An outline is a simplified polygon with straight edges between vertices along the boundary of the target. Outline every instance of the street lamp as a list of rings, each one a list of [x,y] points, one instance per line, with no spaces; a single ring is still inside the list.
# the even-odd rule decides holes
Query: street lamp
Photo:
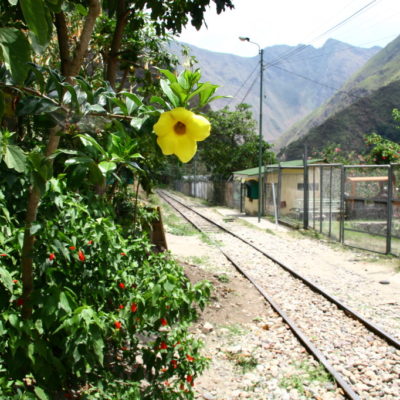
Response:
[[[239,40],[248,42],[254,44],[258,47],[260,58],[260,91],[259,122],[259,186],[258,184],[259,190],[258,215],[258,222],[260,222],[261,218],[262,205],[263,201],[262,182],[262,138],[263,140],[262,131],[262,113],[263,91],[263,50],[258,43],[252,42],[249,37],[239,36]]]

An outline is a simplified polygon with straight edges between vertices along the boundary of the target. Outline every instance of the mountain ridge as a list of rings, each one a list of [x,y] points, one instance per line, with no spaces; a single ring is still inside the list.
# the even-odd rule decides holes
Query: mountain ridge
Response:
[[[263,134],[265,139],[270,142],[276,141],[288,128],[325,102],[333,95],[337,88],[342,86],[346,80],[364,65],[380,48],[376,47],[367,48],[360,48],[329,38],[322,47],[318,48],[308,45],[300,44],[296,46],[282,45],[275,45],[264,49],[264,64],[267,68],[264,72],[263,125]],[[211,82],[221,86],[217,93],[221,95],[236,95],[235,99],[229,99],[219,100],[211,104],[213,109],[221,108],[227,105],[231,107],[242,102],[248,103],[252,106],[254,118],[258,121],[259,109],[259,78],[260,70],[259,66],[260,56],[244,57],[231,54],[213,52],[190,45],[184,43],[190,50],[190,54],[195,57],[202,72],[202,80]],[[175,44],[171,48],[172,53],[179,54],[179,45]],[[326,82],[315,90],[316,82]]]
[[[399,36],[391,42],[367,61],[365,65],[345,82],[341,89],[335,94],[324,104],[311,113],[302,120],[295,124],[280,137],[276,144],[275,149],[278,150],[289,145],[297,140],[301,140],[312,131],[314,135],[317,127],[322,125],[330,118],[334,118],[334,115],[349,107],[361,98],[369,96],[374,92],[399,80],[400,80],[400,70],[397,65],[400,65],[400,36]]]

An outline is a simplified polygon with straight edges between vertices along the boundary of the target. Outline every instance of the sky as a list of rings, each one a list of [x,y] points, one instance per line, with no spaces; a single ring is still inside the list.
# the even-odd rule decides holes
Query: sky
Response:
[[[239,36],[249,37],[251,41],[257,43],[263,48],[275,45],[284,44],[292,46],[299,44],[309,44],[315,47],[321,47],[328,38],[333,38],[352,45],[362,47],[384,46],[400,34],[400,0],[231,0],[235,6],[234,11],[229,9],[217,16],[213,2],[205,14],[205,18],[208,28],[204,27],[199,31],[191,27],[184,30],[177,40],[205,49],[216,52],[229,53],[245,57],[251,57],[258,54],[257,46],[238,40]]]

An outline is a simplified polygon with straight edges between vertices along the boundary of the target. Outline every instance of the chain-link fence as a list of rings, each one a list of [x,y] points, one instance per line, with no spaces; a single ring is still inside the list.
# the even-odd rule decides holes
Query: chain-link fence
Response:
[[[381,253],[400,255],[400,165],[362,165],[344,166],[340,164],[311,164],[305,166],[270,166],[265,168],[262,186],[262,215],[268,215],[294,227],[312,229],[330,238],[341,242],[349,246]],[[244,205],[248,191],[244,190],[245,185],[239,181],[227,182],[214,182],[195,180],[175,182],[174,188],[188,195],[205,199],[211,203],[223,205],[245,212]],[[259,177],[248,176],[253,181]]]

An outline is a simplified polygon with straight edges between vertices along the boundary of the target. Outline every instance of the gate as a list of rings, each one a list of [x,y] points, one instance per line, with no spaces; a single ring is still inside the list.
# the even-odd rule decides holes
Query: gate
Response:
[[[342,181],[343,192],[342,195],[342,212],[343,217],[341,227],[341,237],[344,244],[349,246],[381,253],[389,253],[391,240],[390,235],[391,229],[392,189],[391,166],[364,166],[345,166]]]

